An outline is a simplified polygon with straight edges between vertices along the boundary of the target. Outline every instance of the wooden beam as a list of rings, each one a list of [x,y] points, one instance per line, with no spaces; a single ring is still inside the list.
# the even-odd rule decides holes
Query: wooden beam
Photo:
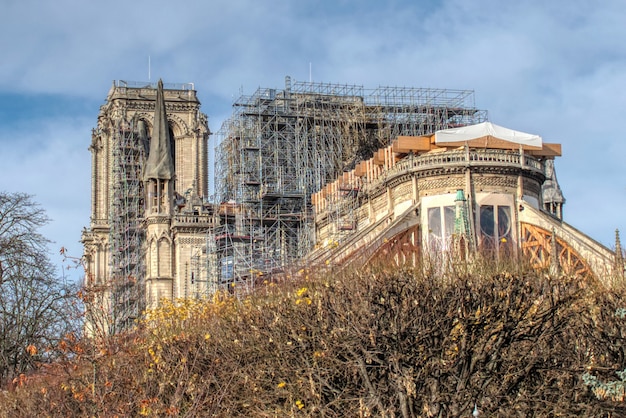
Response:
[[[399,153],[403,153],[416,152],[416,153],[428,151],[431,149],[431,142],[430,137],[422,136],[398,136],[396,140],[393,141],[391,146],[393,152]]]
[[[366,171],[366,163],[365,161],[361,161],[361,162],[357,164],[354,170],[354,172],[355,176],[359,177],[363,177],[365,175]]]
[[[551,157],[562,156],[562,151],[561,144],[555,143],[543,143],[543,146],[541,150],[533,150],[529,151],[529,154],[535,156]]]
[[[385,160],[384,149],[378,149],[374,154],[372,159],[374,164],[381,166],[384,165]]]

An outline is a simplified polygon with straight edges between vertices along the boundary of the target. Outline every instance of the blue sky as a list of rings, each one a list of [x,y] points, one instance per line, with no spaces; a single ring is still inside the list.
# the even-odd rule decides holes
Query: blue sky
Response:
[[[53,220],[42,232],[55,242],[50,247],[52,260],[59,265],[58,248],[67,247],[71,255],[81,256],[80,230],[89,224],[90,190],[90,154],[87,149],[98,112],[114,80],[147,81],[149,56],[151,81],[194,83],[214,133],[231,111],[231,103],[242,93],[251,94],[259,87],[282,88],[286,74],[294,80],[355,84],[370,88],[392,86],[473,89],[477,107],[488,110],[490,122],[543,136],[544,141],[562,143],[564,155],[556,161],[557,175],[567,201],[564,211],[566,221],[612,249],[616,227],[626,236],[626,189],[624,117],[626,102],[626,4],[621,0],[590,1],[568,0],[503,2],[499,0],[379,1],[202,0],[173,2],[163,0],[88,2],[76,0],[4,0],[0,21],[0,191],[31,193]]]

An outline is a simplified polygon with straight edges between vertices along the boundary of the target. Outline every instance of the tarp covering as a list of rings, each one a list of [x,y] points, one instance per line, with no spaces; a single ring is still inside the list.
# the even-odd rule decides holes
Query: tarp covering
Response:
[[[159,80],[157,90],[154,119],[153,131],[150,143],[148,159],[145,166],[144,177],[144,181],[151,179],[158,179],[171,180],[174,174],[174,166],[170,146],[170,137],[169,126],[167,118],[163,93],[163,85],[162,80]]]
[[[529,146],[542,148],[542,140],[541,136],[517,131],[487,122],[458,128],[442,130],[435,132],[435,143],[438,144],[464,142],[482,138],[493,138]]]

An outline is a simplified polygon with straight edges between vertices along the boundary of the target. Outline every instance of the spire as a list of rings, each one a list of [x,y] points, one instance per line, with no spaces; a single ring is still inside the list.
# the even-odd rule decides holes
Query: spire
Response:
[[[456,194],[455,201],[456,210],[455,213],[455,228],[454,233],[458,235],[462,235],[469,239],[471,238],[469,220],[466,207],[467,201],[465,197],[462,189],[458,189]]]
[[[623,254],[621,246],[620,238],[618,229],[616,229],[615,234],[616,238],[615,239],[615,270],[620,277],[623,277],[624,273],[624,261]]]
[[[466,259],[470,246],[473,241],[470,226],[467,208],[467,202],[462,189],[458,189],[456,194],[455,203],[455,217],[454,230],[456,251],[463,260]]]
[[[170,146],[170,135],[163,93],[163,84],[160,78],[158,82],[154,118],[154,123],[152,135],[150,140],[149,155],[146,163],[144,175],[144,180],[153,179],[171,180],[174,174],[174,168]]]
[[[559,274],[560,269],[559,254],[558,256],[557,238],[555,228],[552,228],[552,231],[550,243],[550,274],[554,277]]]
[[[544,209],[554,215],[559,219],[563,219],[563,206],[565,202],[565,199],[557,179],[554,167],[554,159],[549,159],[545,161],[545,172],[546,178],[542,186],[542,196]]]

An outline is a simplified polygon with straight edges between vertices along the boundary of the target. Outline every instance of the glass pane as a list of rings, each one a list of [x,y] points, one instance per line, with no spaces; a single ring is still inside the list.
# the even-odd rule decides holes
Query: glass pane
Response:
[[[498,237],[499,239],[503,238],[510,239],[511,225],[510,207],[506,206],[498,206]]]
[[[434,236],[438,237],[436,238],[441,238],[441,213],[439,207],[434,207],[432,208],[428,208],[428,223],[429,235]]]
[[[490,237],[494,237],[495,224],[494,213],[494,207],[491,205],[480,206],[480,227],[482,234],[486,235]]]
[[[455,230],[456,208],[453,206],[444,206],[444,217],[445,229],[446,237],[449,237],[453,235]]]

